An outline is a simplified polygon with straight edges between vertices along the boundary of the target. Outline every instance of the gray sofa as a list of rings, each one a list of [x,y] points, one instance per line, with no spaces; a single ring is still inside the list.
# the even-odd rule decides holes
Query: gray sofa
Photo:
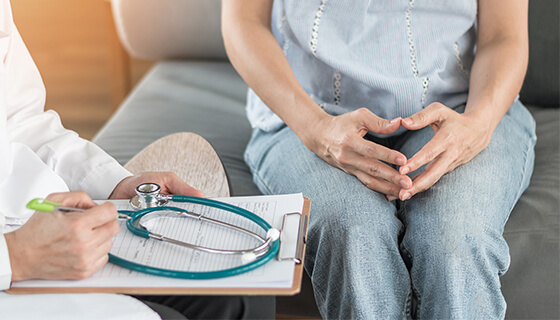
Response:
[[[168,134],[183,131],[194,132],[204,137],[215,147],[223,162],[230,180],[232,195],[252,195],[260,193],[253,183],[251,175],[243,160],[243,153],[251,132],[244,110],[247,87],[227,60],[220,34],[220,0],[113,0],[114,17],[122,44],[132,56],[160,61],[140,82],[94,139],[96,143],[123,164],[148,144]],[[503,292],[508,303],[507,318],[516,319],[560,318],[559,257],[560,178],[559,49],[558,0],[536,0],[530,2],[530,64],[521,97],[537,121],[536,163],[531,183],[512,213],[505,229],[505,236],[510,246],[512,259],[509,271],[502,279]],[[309,279],[305,276],[302,293],[294,297],[278,297],[277,313],[286,315],[320,317],[314,302]]]

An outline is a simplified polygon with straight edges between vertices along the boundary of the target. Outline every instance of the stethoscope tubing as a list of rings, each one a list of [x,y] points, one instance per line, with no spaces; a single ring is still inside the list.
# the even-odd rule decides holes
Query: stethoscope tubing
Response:
[[[176,278],[185,279],[200,279],[200,280],[221,278],[238,275],[255,269],[265,264],[273,258],[278,253],[279,247],[279,240],[276,240],[271,246],[268,252],[256,260],[247,264],[233,268],[215,271],[193,272],[158,268],[146,265],[139,264],[119,257],[109,253],[109,262],[128,269],[152,275]]]
[[[271,238],[265,239],[257,235],[263,243],[257,247],[250,250],[228,250],[218,252],[220,253],[233,254],[254,253],[256,259],[238,267],[214,271],[195,272],[167,269],[159,268],[141,264],[127,260],[109,253],[109,262],[131,270],[153,275],[186,279],[209,279],[220,278],[237,275],[254,269],[263,265],[272,259],[279,252],[279,238],[272,240]],[[267,232],[272,229],[272,226],[262,218],[247,210],[230,204],[214,200],[180,195],[173,195],[171,200],[177,202],[192,203],[216,208],[237,214],[248,219],[260,227]],[[147,208],[138,211],[120,210],[119,213],[128,215],[132,218],[127,220],[126,224],[129,231],[138,236],[146,238],[154,238],[159,240],[163,240],[161,235],[154,234],[144,229],[139,228],[134,225],[134,221],[151,212],[169,210],[188,213],[187,210],[175,207],[163,206]],[[245,233],[251,233],[250,231],[230,224],[212,219],[209,219],[217,222],[222,225],[233,227]],[[193,249],[201,250],[200,248],[209,249],[201,251],[211,252],[215,249],[197,246]],[[176,244],[183,245],[187,244],[177,240],[166,238],[177,242]],[[265,253],[264,250],[268,247],[270,248]],[[190,247],[195,245],[188,244]]]

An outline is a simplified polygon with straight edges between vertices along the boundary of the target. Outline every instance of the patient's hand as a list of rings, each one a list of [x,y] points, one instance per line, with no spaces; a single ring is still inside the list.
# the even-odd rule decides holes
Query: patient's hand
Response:
[[[485,122],[468,113],[461,114],[439,103],[433,103],[423,110],[409,117],[402,120],[403,126],[410,130],[418,130],[430,125],[435,132],[434,137],[404,165],[400,167],[400,174],[407,174],[415,171],[427,163],[425,171],[413,177],[413,185],[409,188],[403,188],[399,193],[399,199],[404,200],[410,199],[415,194],[426,190],[435,184],[443,175],[468,162],[489,145],[493,131]]]
[[[119,226],[116,220],[117,212],[112,202],[97,205],[83,192],[75,192],[52,194],[46,199],[62,203],[63,206],[88,209],[82,212],[35,212],[31,218],[18,230],[5,234],[12,271],[12,281],[17,281],[29,279],[81,279],[89,276],[101,268],[108,260],[108,253],[112,246],[112,239],[119,231]]]
[[[204,197],[204,193],[192,187],[187,184],[175,174],[171,172],[146,172],[128,177],[122,180],[115,188],[109,198],[112,199],[129,199],[136,195],[135,188],[142,183],[157,183],[161,188],[161,194],[176,194],[199,197]]]
[[[389,134],[395,132],[401,125],[401,119],[397,118],[392,121],[380,118],[367,109],[363,108],[338,116],[327,116],[312,124],[306,134],[304,134],[302,140],[308,148],[330,164],[346,172],[355,176],[370,189],[385,194],[389,200],[397,198],[401,189],[412,187],[412,182],[409,177],[386,164],[404,165],[407,161],[406,157],[399,152],[377,144],[363,138],[369,131],[381,134]]]

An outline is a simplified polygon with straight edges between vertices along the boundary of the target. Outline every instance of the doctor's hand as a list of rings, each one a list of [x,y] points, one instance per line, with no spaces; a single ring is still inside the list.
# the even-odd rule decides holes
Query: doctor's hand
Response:
[[[380,134],[389,134],[395,132],[401,125],[401,119],[397,118],[391,121],[378,117],[366,108],[362,108],[351,112],[337,116],[327,115],[310,126],[307,132],[302,133],[302,140],[306,146],[329,164],[357,177],[369,189],[382,193],[392,198],[396,199],[401,189],[412,187],[412,180],[407,176],[400,173],[388,164],[401,165],[406,164],[407,160],[405,156],[399,152],[364,139],[364,137],[369,131]]]
[[[161,194],[175,194],[199,197],[204,197],[204,193],[192,187],[187,184],[175,174],[171,172],[146,172],[128,177],[119,182],[109,197],[109,199],[129,199],[136,195],[136,191],[135,190],[137,186],[143,183],[157,183],[161,188]]]
[[[416,175],[413,179],[413,185],[409,188],[403,188],[399,193],[399,199],[404,200],[410,199],[413,195],[426,190],[435,184],[443,175],[468,162],[489,145],[493,130],[490,125],[473,115],[468,113],[461,114],[440,103],[433,103],[423,110],[409,117],[402,120],[402,125],[409,130],[419,130],[429,125],[435,132],[434,137],[404,165],[400,167],[400,174],[408,174],[426,165],[425,171]]]
[[[77,191],[65,193],[52,194],[47,199],[56,202],[60,202],[64,206],[88,209],[82,212],[35,212],[27,222],[18,230],[5,234],[12,271],[12,281],[19,281],[29,279],[82,279],[91,275],[108,262],[108,253],[112,246],[112,239],[119,231],[119,226],[116,220],[117,212],[112,202],[96,205],[85,192]]]

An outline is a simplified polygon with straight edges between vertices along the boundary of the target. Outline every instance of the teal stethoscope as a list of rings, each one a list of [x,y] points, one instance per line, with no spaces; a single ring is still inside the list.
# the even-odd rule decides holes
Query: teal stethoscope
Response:
[[[255,269],[271,260],[279,251],[279,243],[280,231],[274,228],[262,218],[252,212],[236,206],[215,200],[179,195],[160,195],[160,186],[154,183],[143,183],[136,188],[137,195],[130,202],[131,206],[139,211],[125,210],[119,210],[119,217],[128,216],[126,223],[127,229],[135,235],[149,239],[153,239],[208,253],[240,256],[243,265],[227,269],[212,271],[195,272],[165,269],[149,266],[130,261],[109,253],[109,261],[122,267],[144,273],[161,276],[186,279],[211,279],[232,276]],[[196,245],[166,237],[160,234],[149,231],[144,223],[150,220],[150,215],[159,211],[166,211],[167,215],[193,218],[225,227],[250,236],[258,240],[260,244],[252,248],[237,250],[220,249]],[[256,233],[241,227],[180,208],[166,205],[168,201],[197,204],[227,211],[248,219],[266,232],[266,236],[262,237]]]

